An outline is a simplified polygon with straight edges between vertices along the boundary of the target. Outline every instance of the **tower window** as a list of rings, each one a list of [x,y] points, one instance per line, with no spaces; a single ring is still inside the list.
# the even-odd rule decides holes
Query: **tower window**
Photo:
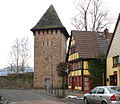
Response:
[[[51,46],[53,46],[53,41],[51,41]]]
[[[46,30],[47,34],[49,33],[48,30]]]
[[[40,29],[38,32],[39,36],[40,34]]]
[[[49,41],[47,41],[47,46],[49,46]]]
[[[57,34],[57,30],[56,28],[56,32]]]
[[[63,33],[63,30],[61,28],[60,33]]]
[[[53,30],[51,30],[51,34],[53,34]]]

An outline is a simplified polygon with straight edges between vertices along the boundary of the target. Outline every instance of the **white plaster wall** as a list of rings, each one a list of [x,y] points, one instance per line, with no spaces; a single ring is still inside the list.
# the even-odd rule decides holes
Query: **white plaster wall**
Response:
[[[109,58],[112,57],[119,55],[120,55],[120,21],[119,21],[116,31],[116,32],[113,39],[109,52],[107,57]]]

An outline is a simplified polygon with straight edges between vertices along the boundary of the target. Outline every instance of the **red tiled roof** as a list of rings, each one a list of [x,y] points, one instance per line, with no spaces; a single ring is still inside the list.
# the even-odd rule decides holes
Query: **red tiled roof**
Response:
[[[100,52],[100,47],[97,40],[96,36],[96,32],[77,31],[73,30],[72,33],[72,35],[75,40],[78,52],[79,52],[79,56],[82,58],[95,58]]]

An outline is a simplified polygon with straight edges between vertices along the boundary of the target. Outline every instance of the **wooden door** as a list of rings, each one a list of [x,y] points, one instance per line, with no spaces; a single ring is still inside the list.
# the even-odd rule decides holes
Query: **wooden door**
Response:
[[[91,89],[91,83],[90,76],[84,76],[83,79],[83,91],[85,92],[89,92]]]
[[[117,74],[115,75],[111,75],[110,78],[110,85],[113,86],[117,86]]]
[[[46,90],[50,89],[50,78],[45,78],[45,89],[48,89]]]

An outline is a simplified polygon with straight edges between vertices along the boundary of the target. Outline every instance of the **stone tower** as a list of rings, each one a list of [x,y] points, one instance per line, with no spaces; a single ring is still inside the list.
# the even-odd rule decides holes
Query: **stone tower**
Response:
[[[33,32],[34,36],[34,87],[37,88],[48,88],[46,89],[53,88],[61,88],[62,84],[62,80],[61,79],[57,74],[56,70],[56,66],[61,62],[64,62],[66,58],[66,42],[69,36],[69,35],[65,28],[62,24],[53,6],[54,5],[51,5],[39,21],[31,30]]]

